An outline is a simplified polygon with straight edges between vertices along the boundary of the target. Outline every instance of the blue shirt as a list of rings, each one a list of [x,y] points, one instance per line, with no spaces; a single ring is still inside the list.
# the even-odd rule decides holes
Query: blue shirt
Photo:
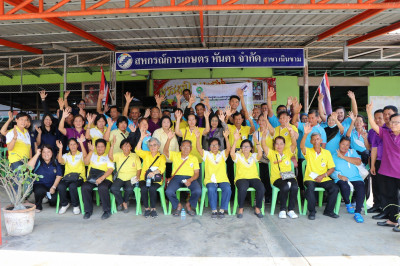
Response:
[[[43,176],[43,178],[39,178],[39,180],[35,181],[35,184],[43,184],[47,187],[49,188],[53,185],[56,178],[56,176],[62,176],[62,173],[60,164],[55,160],[54,161],[47,164],[39,159],[38,160],[35,166],[34,173]]]
[[[150,151],[148,144],[148,140],[149,141],[151,137],[151,133],[148,131],[146,131],[149,135],[144,138],[142,144],[142,150],[146,151]]]
[[[114,122],[111,128],[111,131],[119,128],[117,128],[117,124],[118,123]],[[135,125],[129,118],[128,120],[128,127],[129,125]],[[104,114],[106,118],[106,119],[110,118],[108,115]],[[128,129],[126,129],[129,133],[131,132],[129,128],[129,127],[126,128]]]
[[[355,130],[357,129],[353,129],[350,136],[351,140],[351,148],[357,150],[355,151],[364,152],[366,149],[364,142],[364,139],[361,134],[360,134]]]
[[[43,130],[42,128],[41,142],[41,146],[45,144],[52,146],[54,152],[58,151],[58,149],[56,145],[56,141],[60,139],[60,132],[57,130],[56,129],[54,133],[51,133],[46,130]],[[36,130],[35,132],[35,141],[38,134]]]
[[[335,170],[331,176],[332,179],[337,183],[340,179],[338,178],[338,174],[347,177],[349,181],[363,181],[363,180],[356,165],[350,163],[345,160],[338,157],[337,153],[336,153],[332,156],[335,164]],[[355,150],[351,149],[349,149],[349,150],[345,155],[346,157],[359,158],[361,159],[361,157]]]
[[[268,119],[271,125],[275,128],[281,125],[278,118],[274,115],[272,117],[268,117]]]
[[[255,131],[257,131],[259,127],[259,125],[256,120],[256,119],[253,118],[252,120],[255,128]],[[246,125],[250,127],[251,127],[250,121],[248,120],[246,120]]]
[[[327,141],[326,133],[324,129],[318,124],[316,126],[312,127],[312,131],[308,135],[306,139],[305,146],[308,148],[312,148],[313,146],[310,141],[311,141],[311,137],[313,133],[318,133],[320,134],[322,139],[322,143],[326,143]],[[303,135],[304,137],[304,123],[300,122],[298,122],[298,129],[300,134],[300,131]],[[299,158],[304,159],[304,157],[301,152]]]

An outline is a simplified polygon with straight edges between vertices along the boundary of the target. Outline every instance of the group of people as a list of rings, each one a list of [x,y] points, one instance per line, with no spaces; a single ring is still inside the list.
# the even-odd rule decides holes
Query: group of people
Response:
[[[326,207],[322,215],[334,218],[340,217],[334,211],[339,193],[343,199],[348,213],[354,214],[354,220],[359,223],[365,222],[361,212],[367,193],[364,179],[368,174],[366,169],[370,167],[374,205],[368,212],[380,212],[372,218],[388,219],[377,224],[392,227],[395,232],[400,231],[395,216],[398,212],[398,191],[400,187],[400,170],[395,166],[400,160],[400,116],[396,107],[387,106],[372,113],[372,102],[366,108],[371,129],[367,131],[364,117],[359,115],[355,93],[348,91],[352,109],[347,115],[344,107],[334,108],[334,112],[326,116],[323,104],[323,95],[318,96],[318,109],[312,109],[307,114],[301,113],[302,107],[297,98],[289,97],[286,105],[279,105],[274,113],[271,99],[276,92],[271,87],[268,91],[268,101],[248,112],[241,88],[229,98],[229,103],[225,109],[212,110],[209,99],[203,92],[200,96],[200,102],[194,105],[198,99],[187,89],[176,95],[177,105],[172,111],[160,109],[165,96],[155,95],[156,106],[146,109],[143,116],[137,106],[131,106],[133,95],[125,93],[125,104],[122,114],[117,106],[102,106],[101,100],[104,95],[99,95],[96,113],[85,109],[85,101],[81,100],[75,109],[68,105],[68,92],[58,100],[59,108],[56,114],[50,113],[46,103],[46,91],[40,91],[44,112],[41,125],[32,129],[32,120],[28,114],[21,112],[15,117],[15,125],[11,130],[7,130],[13,119],[12,113],[0,132],[6,136],[9,163],[14,170],[27,160],[34,172],[43,176],[33,186],[37,211],[42,210],[42,201],[48,192],[53,195],[58,192],[61,204],[60,214],[65,213],[71,204],[74,215],[84,211],[84,219],[89,219],[93,211],[92,191],[96,189],[101,199],[103,211],[102,220],[111,217],[110,193],[114,194],[118,211],[129,212],[129,200],[136,186],[140,190],[145,217],[157,217],[156,207],[157,193],[161,186],[173,209],[172,215],[179,216],[183,207],[189,215],[196,215],[195,210],[203,189],[207,189],[212,218],[223,218],[229,207],[232,194],[237,196],[237,218],[243,218],[243,210],[248,188],[255,189],[255,201],[254,214],[261,219],[264,201],[270,199],[272,187],[279,189],[280,210],[279,218],[298,218],[295,207],[299,190],[307,202],[308,218],[313,221],[316,217],[316,188],[323,188],[326,192]],[[191,191],[186,199],[177,197],[176,191],[183,186]],[[80,192],[85,207],[80,209]],[[221,193],[220,205],[218,209],[218,189]],[[56,196],[52,196],[49,202],[54,205]]]

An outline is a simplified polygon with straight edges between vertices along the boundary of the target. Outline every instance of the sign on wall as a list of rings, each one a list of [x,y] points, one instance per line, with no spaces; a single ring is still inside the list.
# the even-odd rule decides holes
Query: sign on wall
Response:
[[[116,67],[116,71],[129,70],[173,69],[202,68],[221,68],[244,67],[270,67],[279,68],[304,67],[304,49],[291,49],[269,48],[267,49],[220,49],[186,50],[155,51],[133,52],[116,52],[116,58],[117,62]]]

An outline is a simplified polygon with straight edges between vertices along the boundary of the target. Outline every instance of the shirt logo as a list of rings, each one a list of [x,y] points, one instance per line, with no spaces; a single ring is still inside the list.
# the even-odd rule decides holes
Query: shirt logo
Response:
[[[321,164],[321,167],[325,167],[326,165],[323,161]]]

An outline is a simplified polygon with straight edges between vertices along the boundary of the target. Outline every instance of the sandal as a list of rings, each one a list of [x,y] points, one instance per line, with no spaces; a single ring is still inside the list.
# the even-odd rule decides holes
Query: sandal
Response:
[[[181,213],[181,209],[175,209],[172,214],[173,216],[178,217],[179,217]]]
[[[348,213],[353,214],[355,213],[355,210],[351,203],[350,204],[346,204],[346,208]]]
[[[364,221],[364,220],[360,213],[355,213],[354,218],[357,223],[363,223]]]
[[[191,208],[190,210],[187,210],[187,214],[189,214],[191,216],[195,216],[196,215],[195,210],[194,212]]]

